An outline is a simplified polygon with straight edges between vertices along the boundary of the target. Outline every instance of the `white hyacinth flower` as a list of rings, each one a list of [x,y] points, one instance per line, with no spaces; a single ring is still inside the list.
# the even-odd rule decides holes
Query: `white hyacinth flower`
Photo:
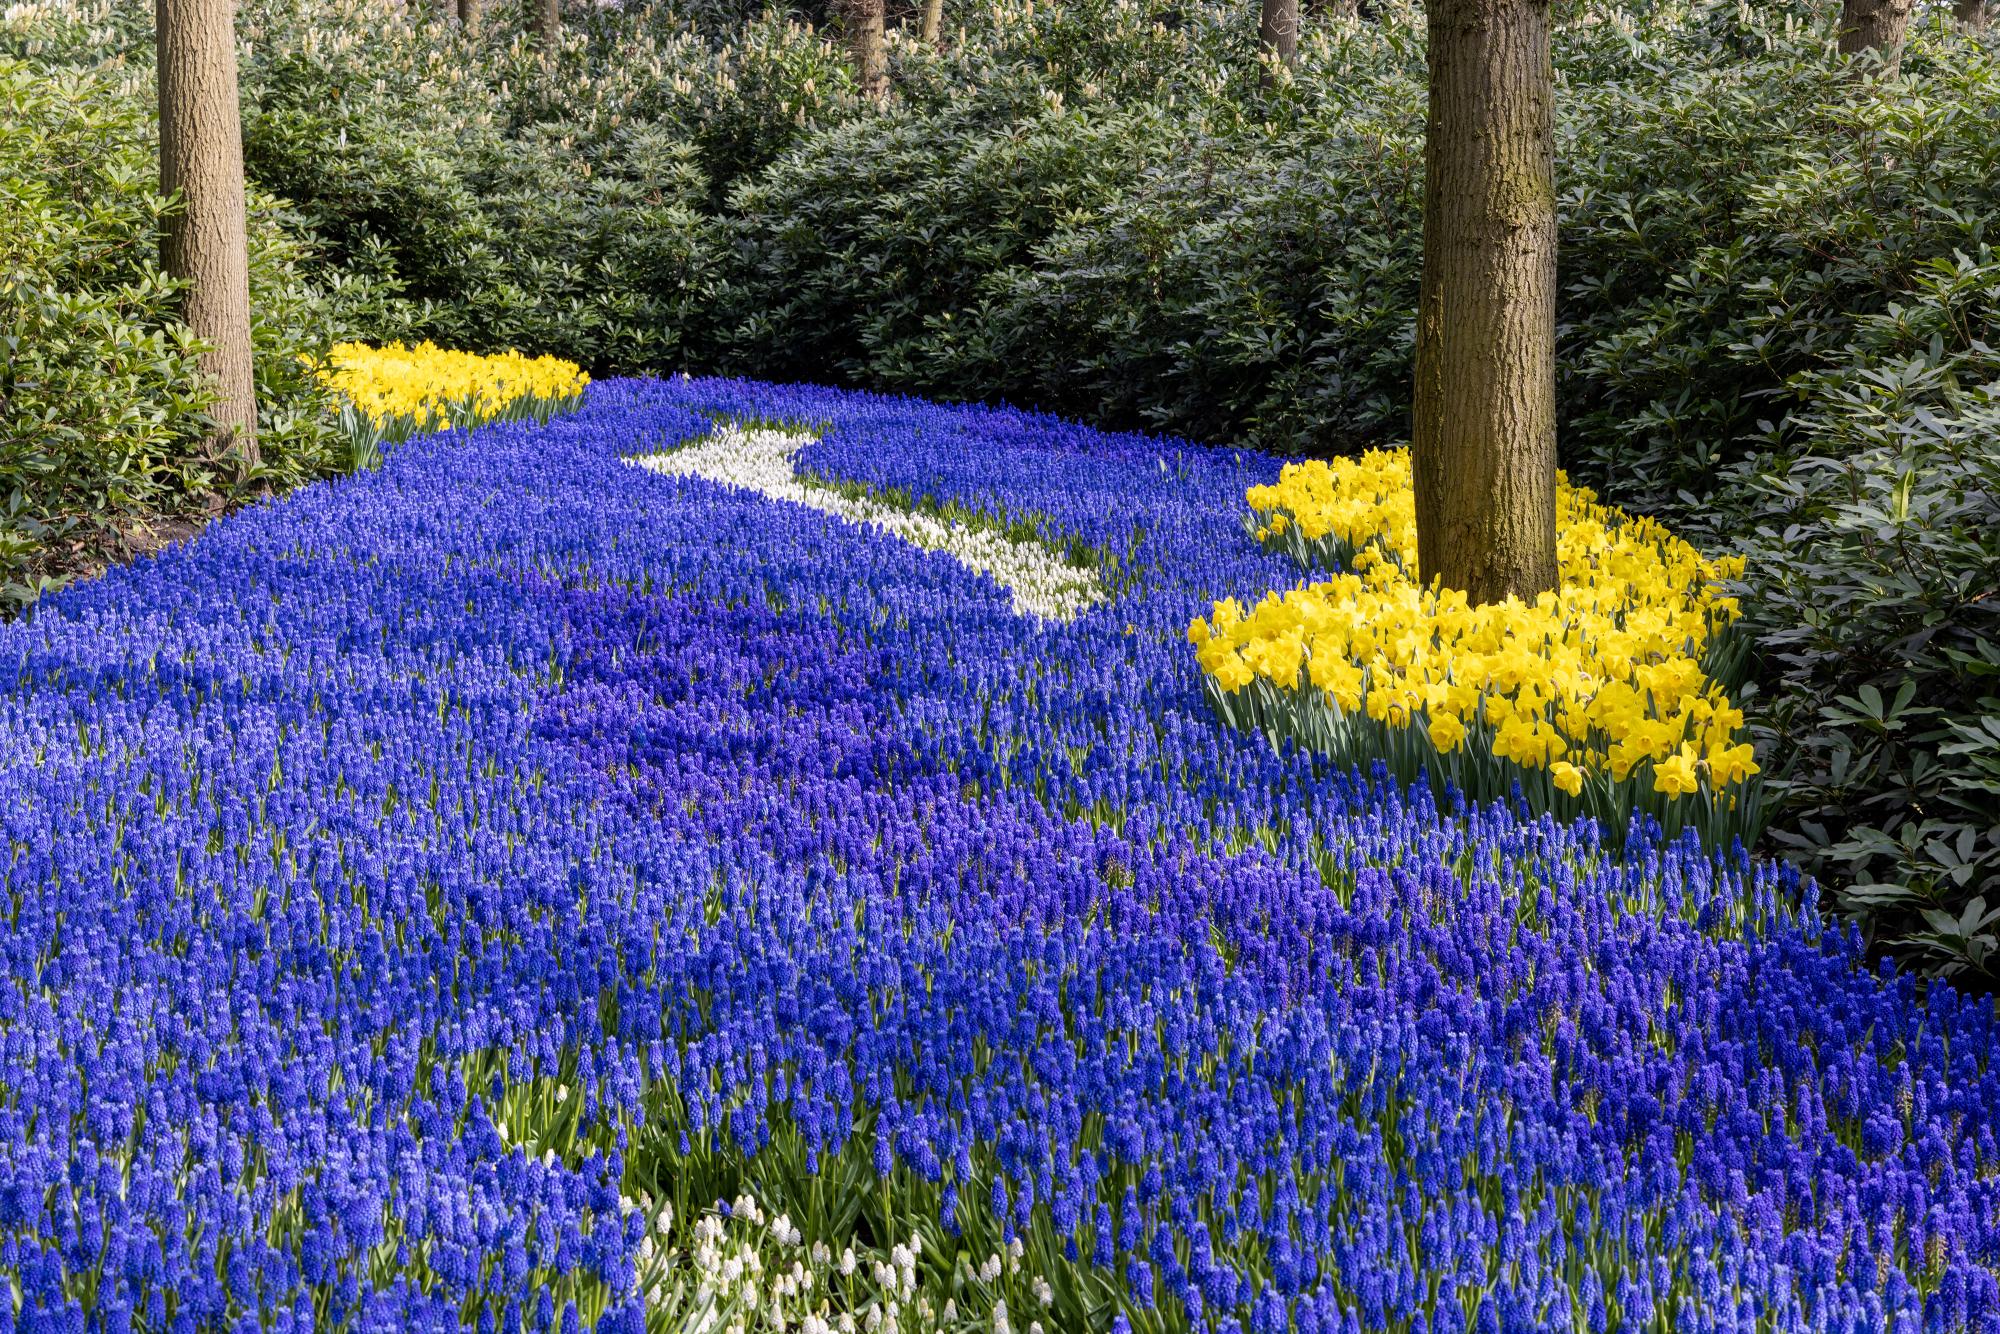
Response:
[[[802,433],[765,429],[747,430],[731,423],[692,443],[670,451],[637,457],[629,462],[665,476],[695,477],[750,490],[769,498],[801,505],[902,539],[922,549],[944,553],[975,572],[986,575],[1009,591],[1015,614],[1064,623],[1109,598],[1096,573],[1076,567],[1040,541],[1017,541],[990,530],[910,511],[869,497],[853,497],[796,476],[796,453],[815,438]]]

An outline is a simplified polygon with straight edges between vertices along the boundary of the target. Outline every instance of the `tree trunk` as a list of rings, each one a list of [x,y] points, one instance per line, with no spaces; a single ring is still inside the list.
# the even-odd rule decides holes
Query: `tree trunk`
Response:
[[[1898,65],[1914,0],[1843,0],[1838,44],[1841,55],[1852,58],[1870,51],[1880,52],[1884,74],[1893,74]]]
[[[922,12],[921,31],[921,38],[924,43],[934,46],[938,43],[941,33],[943,5],[943,0],[925,0]]]
[[[1295,65],[1299,28],[1299,0],[1262,0],[1259,34],[1260,51],[1287,69]],[[1267,64],[1262,79],[1267,87],[1273,82],[1273,69]]]
[[[479,26],[482,8],[482,0],[457,0],[457,10],[460,23],[468,32],[476,32]]]
[[[1982,34],[1986,29],[1989,16],[1987,0],[1957,0],[1954,10],[1956,20],[1969,31],[1975,34]]]
[[[529,6],[528,25],[537,44],[545,48],[553,46],[560,31],[561,23],[561,0],[528,0]]]
[[[857,80],[863,96],[878,106],[886,104],[890,92],[884,33],[884,0],[845,0],[845,21],[856,67]]]
[[[1550,13],[1548,0],[1431,0],[1429,8],[1429,98],[1412,450],[1421,576],[1465,592],[1474,603],[1533,596],[1556,585],[1555,312],[1556,250]]]
[[[156,0],[156,39],[162,194],[179,196],[179,205],[167,220],[161,246],[162,266],[170,275],[187,283],[183,314],[188,327],[211,349],[201,356],[201,368],[218,395],[210,411],[218,430],[210,445],[217,458],[232,458],[244,472],[259,463],[248,272],[245,193],[232,0]]]

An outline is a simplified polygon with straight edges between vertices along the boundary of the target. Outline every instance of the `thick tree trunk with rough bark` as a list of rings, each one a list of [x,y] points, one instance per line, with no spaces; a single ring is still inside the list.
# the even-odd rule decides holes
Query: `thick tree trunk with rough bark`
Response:
[[[482,10],[482,0],[457,0],[457,10],[460,23],[469,31],[476,31],[479,26]]]
[[[1914,0],[1843,0],[1838,43],[1840,54],[1852,58],[1869,51],[1880,52],[1884,72],[1894,72],[1898,64]]]
[[[925,0],[922,11],[921,30],[921,41],[934,47],[939,41],[941,34],[943,7],[943,0]]]
[[[1990,13],[1990,7],[1987,0],[1957,0],[1954,10],[1955,19],[1969,31],[1976,34],[1985,32],[1988,24]]]
[[[855,62],[858,85],[865,98],[878,105],[886,104],[890,92],[884,30],[885,0],[845,0],[844,15],[848,38]]]
[[[1474,603],[1533,596],[1556,585],[1555,313],[1556,239],[1549,0],[1431,0],[1429,8],[1429,99],[1412,450],[1421,576],[1467,593]]]
[[[553,45],[561,29],[561,0],[528,0],[528,26],[537,44],[546,47]]]
[[[1288,69],[1295,64],[1299,29],[1299,0],[1262,0],[1259,34],[1260,51]],[[1272,80],[1272,70],[1267,66],[1263,77],[1267,87]]]
[[[210,448],[247,470],[259,462],[248,271],[245,191],[232,0],[156,0],[156,38],[162,194],[180,196],[162,237],[162,266],[170,275],[187,282],[183,317],[194,334],[210,346],[200,365],[219,396],[210,411],[219,429]]]

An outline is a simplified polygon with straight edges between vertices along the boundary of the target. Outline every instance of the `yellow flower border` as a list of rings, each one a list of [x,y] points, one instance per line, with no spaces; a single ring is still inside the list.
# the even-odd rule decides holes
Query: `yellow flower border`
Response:
[[[419,433],[448,429],[468,429],[495,421],[531,419],[542,421],[577,406],[591,378],[575,363],[551,356],[530,357],[517,352],[481,354],[445,349],[426,341],[408,347],[398,341],[378,347],[356,342],[334,344],[326,361],[314,368],[319,381],[341,398],[341,422],[354,442],[357,466],[373,466],[382,444],[399,442]]]
[[[1353,459],[1287,464],[1276,482],[1247,491],[1256,539],[1331,577],[1265,597],[1248,609],[1230,597],[1188,627],[1211,698],[1224,720],[1357,763],[1380,759],[1405,780],[1427,771],[1477,800],[1508,796],[1516,785],[1545,809],[1598,816],[1618,833],[1640,809],[1674,829],[1693,822],[1719,837],[1751,834],[1758,818],[1757,762],[1728,689],[1741,664],[1742,645],[1731,631],[1740,611],[1723,586],[1743,573],[1741,557],[1709,558],[1650,518],[1629,515],[1564,479],[1558,488],[1558,588],[1534,600],[1470,606],[1462,593],[1422,584],[1417,571],[1414,502],[1407,450],[1372,450]]]

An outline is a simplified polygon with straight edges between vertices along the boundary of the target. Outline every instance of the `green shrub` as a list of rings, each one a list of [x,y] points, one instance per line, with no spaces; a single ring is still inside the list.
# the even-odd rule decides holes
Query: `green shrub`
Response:
[[[984,319],[980,300],[995,276],[1029,260],[1033,246],[1068,222],[1089,217],[1130,188],[1153,146],[1179,138],[1168,118],[1151,107],[1108,117],[1046,107],[996,133],[978,123],[956,130],[918,117],[870,117],[820,131],[733,193],[725,225],[730,263],[715,339],[734,365],[762,374],[829,379],[925,392],[948,398],[988,397],[1041,387],[999,358],[974,367],[961,352],[964,340],[999,334]]]
[[[1813,428],[1815,398],[1831,381],[1819,373],[1852,365],[1849,348],[1869,318],[1904,300],[1931,266],[1989,241],[2000,210],[2000,64],[1956,35],[1920,28],[1905,61],[1907,79],[1858,94],[1813,41],[1790,39],[1754,55],[1698,58],[1684,32],[1638,46],[1634,55],[1673,74],[1573,79],[1572,113],[1589,126],[1567,156],[1563,235],[1565,453],[1624,500],[1657,510],[1676,508],[1684,492],[1705,500],[1728,463],[1763,452],[1817,449],[1799,439]]]
[[[933,356],[955,356],[976,381],[1011,373],[1013,394],[1084,415],[1214,440],[1240,439],[1284,452],[1337,453],[1405,434],[1419,253],[1414,245],[1421,193],[1420,107],[1412,124],[1407,105],[1296,143],[1180,134],[1161,136],[1144,179],[1090,218],[1070,220],[1025,263],[996,276],[959,344],[938,343]]]
[[[1948,972],[2000,979],[2000,352],[1989,339],[2000,324],[2000,256],[1991,249],[1931,264],[1914,276],[1908,302],[1860,320],[1849,365],[1818,372],[1799,388],[1810,404],[1793,424],[1806,449],[1739,470],[1758,497],[1749,615],[1770,659],[1769,696],[1758,712],[1774,788],[1792,807],[1791,851],[1830,879],[1839,902],[1895,950]]]
[[[129,62],[143,67],[150,65],[154,15],[150,6],[123,4],[115,0],[19,0],[0,11],[0,55],[50,69],[113,71]]]
[[[757,19],[730,42],[712,41],[657,14],[641,14],[619,29],[598,17],[573,26],[551,52],[502,27],[478,38],[379,0],[267,0],[246,12],[246,161],[254,176],[293,201],[339,265],[394,284],[413,303],[407,320],[377,336],[425,337],[470,350],[557,351],[599,373],[677,370],[688,362],[690,333],[706,326],[715,255],[707,216],[720,182],[764,164],[818,115],[852,97],[844,58],[826,39],[775,15]]]
[[[29,602],[70,573],[118,553],[131,526],[154,517],[198,510],[236,486],[213,470],[201,446],[210,396],[199,380],[196,343],[176,317],[179,291],[157,267],[158,227],[169,202],[157,196],[157,163],[147,104],[133,89],[99,75],[64,75],[0,58],[0,206],[9,222],[0,232],[0,577],[0,594],[10,606]],[[271,200],[253,200],[251,261],[264,466],[248,485],[280,487],[339,466],[341,449],[301,358],[323,348],[342,328],[339,304],[309,285],[303,272],[308,257]],[[343,283],[336,288],[342,301],[359,290]]]
[[[125,146],[142,141],[140,116],[129,102],[88,81],[46,79],[31,68],[11,63],[0,66],[0,200],[10,224],[0,232],[0,481],[7,509],[0,521],[0,577],[10,600],[30,600],[59,572],[61,556],[92,536],[80,530],[94,518],[143,506],[171,474],[171,462],[189,452],[205,397],[195,385],[195,351],[170,317],[175,293],[150,260],[160,207],[146,159]]]

